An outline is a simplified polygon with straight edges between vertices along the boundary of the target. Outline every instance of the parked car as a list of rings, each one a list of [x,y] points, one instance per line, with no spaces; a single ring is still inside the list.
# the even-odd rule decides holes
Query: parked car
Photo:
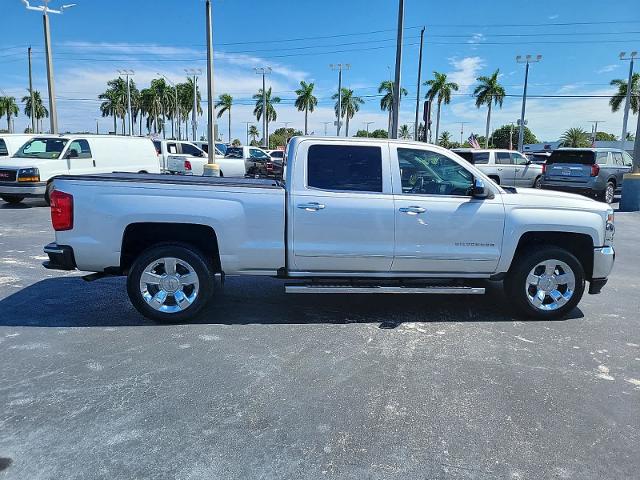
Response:
[[[625,150],[604,148],[560,148],[552,153],[545,165],[541,188],[545,189],[567,191],[592,196],[608,203],[612,203],[616,194],[621,193],[623,176],[631,170],[632,164],[632,158]]]
[[[246,167],[246,172],[247,176],[255,177],[276,178],[282,178],[282,163],[274,162],[266,151],[257,147],[249,146],[242,146],[238,147],[228,147],[225,154],[225,158],[243,159]]]
[[[540,188],[540,184],[542,175],[542,166],[535,164],[520,153],[516,151],[493,149],[453,149],[454,152],[466,160],[473,164],[499,185],[519,187],[527,187]]]
[[[107,275],[127,275],[127,290],[132,303],[144,315],[159,322],[181,322],[193,318],[211,301],[216,284],[221,284],[226,274],[267,276],[296,282],[285,286],[288,293],[392,293],[483,294],[482,279],[504,280],[507,296],[523,314],[541,319],[559,318],[577,306],[589,281],[589,293],[600,293],[614,264],[614,214],[610,206],[576,195],[532,189],[504,189],[490,181],[480,169],[442,147],[420,143],[368,138],[293,137],[289,145],[287,178],[284,184],[274,180],[114,174],[99,176],[71,176],[55,178],[51,212],[56,241],[46,246],[48,269],[96,271],[88,280]]]
[[[34,134],[0,134],[0,161],[6,159],[5,157],[9,157],[15,154],[19,149],[25,143],[29,140],[34,137]]]
[[[187,173],[191,174],[193,165],[196,164],[196,170],[198,170],[197,166],[206,163],[205,155],[202,150],[191,142],[174,140],[152,140],[160,161],[163,173],[183,174]]]
[[[26,197],[44,197],[48,202],[50,190],[50,179],[56,175],[71,174],[107,173],[116,171],[125,172],[160,173],[160,166],[152,142],[147,138],[102,135],[39,135],[33,137],[21,146],[13,156],[0,160],[0,198],[9,203],[19,203]]]

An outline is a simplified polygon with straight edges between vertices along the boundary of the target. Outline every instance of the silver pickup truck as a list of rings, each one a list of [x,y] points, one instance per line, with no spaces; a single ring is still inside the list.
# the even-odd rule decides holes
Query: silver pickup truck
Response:
[[[589,293],[600,293],[613,266],[614,212],[603,203],[572,194],[531,189],[503,188],[490,181],[479,169],[444,148],[422,143],[364,138],[294,137],[287,148],[285,182],[270,180],[123,174],[56,177],[50,210],[57,241],[46,246],[47,268],[98,272],[92,276],[126,275],[129,298],[142,314],[157,321],[185,321],[196,315],[211,301],[216,280],[222,281],[225,274],[273,276],[287,282],[287,293],[484,294],[483,279],[503,280],[510,299],[522,314],[542,319],[561,317],[577,305],[589,281]]]

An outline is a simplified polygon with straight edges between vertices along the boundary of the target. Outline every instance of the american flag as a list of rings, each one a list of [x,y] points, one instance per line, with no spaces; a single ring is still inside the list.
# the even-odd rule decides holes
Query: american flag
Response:
[[[479,143],[478,143],[477,139],[474,134],[471,134],[468,139],[469,144],[475,149],[479,149],[480,147]]]

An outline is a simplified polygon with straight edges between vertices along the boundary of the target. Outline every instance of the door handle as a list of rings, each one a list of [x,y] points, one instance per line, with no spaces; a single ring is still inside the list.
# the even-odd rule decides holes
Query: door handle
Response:
[[[309,202],[311,203],[299,204],[298,203],[297,208],[302,209],[306,211],[315,211],[320,210],[325,208],[325,206],[326,205],[315,202]]]
[[[407,207],[403,207],[399,208],[399,212],[406,213],[410,215],[415,215],[420,214],[426,212],[426,209],[422,207],[416,206],[411,206]]]
[[[502,171],[504,169],[501,168],[497,168],[498,171]]]

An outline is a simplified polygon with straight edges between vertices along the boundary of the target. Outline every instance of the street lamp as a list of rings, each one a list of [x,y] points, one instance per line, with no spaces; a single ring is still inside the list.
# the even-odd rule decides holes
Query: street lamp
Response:
[[[525,120],[526,103],[528,80],[529,67],[530,63],[536,63],[541,61],[543,55],[536,55],[535,58],[531,55],[526,55],[523,59],[523,57],[519,55],[515,58],[517,63],[526,63],[525,74],[525,79],[523,92],[522,105],[521,115],[519,128],[518,147],[518,151],[522,152],[523,150]]]
[[[349,70],[351,65],[339,63],[340,64],[330,64],[330,68],[335,71],[337,69],[339,73],[338,80],[338,100],[337,119],[336,123],[337,129],[337,136],[340,136],[341,121],[342,111],[342,69]]]
[[[374,123],[376,122],[370,121],[366,122],[362,122],[364,123],[366,127],[367,137],[369,137],[369,125]]]
[[[176,84],[163,74],[158,72],[157,74],[163,78],[173,87],[175,96],[175,102],[174,121],[177,121],[178,140],[182,139],[181,138],[180,131],[181,127],[180,126],[180,122],[178,114],[179,111],[178,106],[178,95],[177,88]],[[172,130],[173,128],[173,124],[176,122],[172,122]]]
[[[129,122],[128,121],[129,132],[129,136],[133,136],[133,123],[131,105],[131,101],[130,84],[129,77],[134,75],[136,73],[132,70],[117,70],[118,74],[126,76],[127,94],[127,107]]]
[[[622,144],[622,149],[624,146],[624,142],[626,141],[627,133],[627,128],[629,113],[631,96],[633,75],[634,64],[634,60],[638,55],[638,51],[633,51],[627,56],[626,52],[621,52],[619,56],[620,61],[624,61],[629,60],[630,64],[627,88],[625,104],[623,120],[623,125],[621,138]]]
[[[64,10],[77,5],[73,4],[62,5],[59,10],[50,9],[48,6],[49,0],[40,0],[45,5],[37,6],[32,6],[29,0],[22,0],[27,10],[30,10],[42,12],[43,16],[44,37],[48,87],[50,128],[52,134],[58,134],[57,111],[55,97],[55,89],[53,75],[53,64],[51,48],[50,31],[49,19],[48,14],[62,14]]]
[[[262,111],[263,119],[263,147],[268,148],[269,144],[268,135],[268,122],[267,113],[266,94],[266,90],[265,75],[271,74],[272,70],[270,66],[264,67],[254,67],[255,74],[262,75],[262,99],[263,107]]]
[[[188,75],[193,77],[193,99],[192,122],[192,141],[197,141],[197,132],[197,82],[198,76],[202,74],[202,69],[185,69],[185,71]],[[210,98],[209,101],[213,101]]]

